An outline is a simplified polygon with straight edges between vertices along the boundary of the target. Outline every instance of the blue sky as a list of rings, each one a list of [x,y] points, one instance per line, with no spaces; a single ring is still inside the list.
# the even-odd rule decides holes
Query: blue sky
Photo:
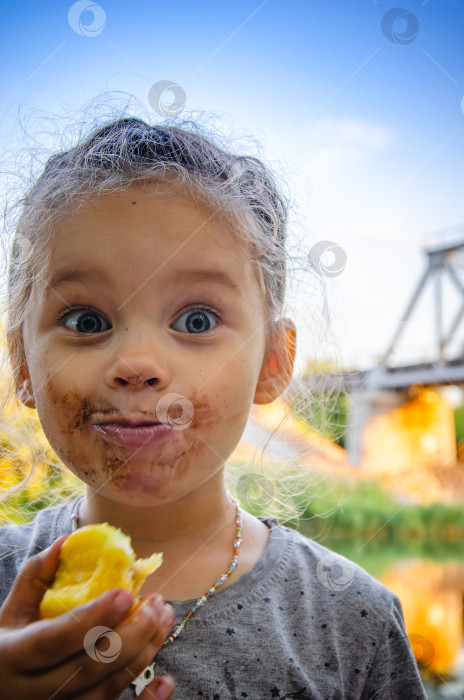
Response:
[[[446,228],[463,224],[464,66],[464,3],[460,0],[420,0],[397,4],[383,0],[281,0],[224,2],[120,2],[105,0],[81,14],[74,30],[67,19],[72,2],[0,2],[2,25],[0,101],[0,151],[28,156],[22,128],[46,150],[58,143],[54,134],[63,115],[76,114],[103,90],[133,94],[148,117],[160,118],[148,101],[149,87],[161,80],[171,80],[185,90],[186,102],[182,117],[197,110],[214,113],[216,127],[235,137],[255,136],[263,146],[263,156],[278,166],[295,199],[291,233],[309,249],[320,240],[333,241],[345,251],[348,264],[340,274],[325,281],[332,314],[332,341],[319,346],[318,353],[345,365],[370,366],[385,349],[426,262],[421,248],[425,240],[439,240],[448,235]],[[398,362],[430,355],[433,341],[431,309],[426,299],[415,320],[408,326]],[[300,330],[299,363],[312,354],[318,334],[308,312],[309,297],[303,297],[295,319]],[[459,301],[448,289],[447,306],[450,314]],[[92,37],[85,35],[85,29],[101,17]],[[464,329],[455,346],[464,343]]]

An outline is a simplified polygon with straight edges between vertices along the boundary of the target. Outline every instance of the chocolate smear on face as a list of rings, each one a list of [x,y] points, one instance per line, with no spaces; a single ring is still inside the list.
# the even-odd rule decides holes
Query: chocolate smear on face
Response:
[[[169,407],[167,420],[182,427],[172,428],[180,435],[177,441],[175,435],[172,443],[165,443],[158,447],[154,444],[149,458],[120,446],[107,443],[92,431],[92,416],[96,414],[102,415],[123,416],[124,412],[115,407],[108,399],[101,397],[90,398],[81,394],[77,390],[64,392],[51,379],[48,383],[49,397],[56,408],[60,407],[60,434],[53,447],[63,462],[80,478],[90,486],[100,489],[106,484],[110,484],[119,491],[129,492],[137,483],[137,488],[153,494],[168,483],[181,482],[191,469],[196,469],[202,455],[211,456],[211,449],[208,445],[210,434],[216,429],[214,424],[219,420],[217,407],[213,410],[207,399],[207,393],[200,396],[192,390],[186,397],[193,407],[192,419],[182,426],[182,403],[174,401]],[[156,406],[161,397],[152,396],[153,409],[140,412],[150,420],[159,420],[156,414]],[[47,421],[45,416],[44,427],[46,433]]]

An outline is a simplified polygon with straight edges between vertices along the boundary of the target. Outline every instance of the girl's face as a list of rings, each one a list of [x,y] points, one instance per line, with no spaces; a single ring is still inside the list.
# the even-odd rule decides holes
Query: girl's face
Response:
[[[192,491],[220,470],[240,439],[259,386],[269,328],[264,300],[252,263],[244,259],[224,225],[205,208],[163,183],[149,189],[139,183],[122,192],[107,194],[84,205],[59,221],[55,228],[47,279],[33,288],[34,306],[23,326],[24,348],[34,401],[44,431],[59,457],[75,474],[103,496],[126,504],[157,504]]]

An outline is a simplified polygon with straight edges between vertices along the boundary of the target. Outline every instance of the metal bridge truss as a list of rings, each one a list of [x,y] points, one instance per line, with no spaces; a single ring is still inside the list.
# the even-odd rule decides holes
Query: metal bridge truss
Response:
[[[464,285],[458,272],[464,268],[464,240],[451,244],[445,244],[425,247],[428,264],[410,301],[405,310],[390,344],[378,367],[366,372],[363,381],[364,389],[401,389],[417,384],[427,385],[436,384],[464,384],[464,357],[460,356],[451,360],[445,358],[446,352],[458,329],[464,316]],[[407,323],[414,311],[429,280],[434,284],[434,315],[436,359],[431,362],[401,367],[390,367],[389,362]],[[449,327],[445,330],[443,320],[443,282],[445,277],[451,280],[461,297],[461,304]]]

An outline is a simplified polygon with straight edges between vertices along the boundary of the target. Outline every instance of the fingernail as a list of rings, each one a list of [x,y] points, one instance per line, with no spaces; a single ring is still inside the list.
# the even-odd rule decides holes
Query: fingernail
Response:
[[[173,609],[169,604],[165,604],[162,611],[160,621],[162,625],[166,624],[168,621],[172,623],[174,613]]]
[[[155,609],[156,609],[160,606],[161,606],[163,599],[161,595],[159,594],[155,594],[150,598],[148,602],[151,607]]]

